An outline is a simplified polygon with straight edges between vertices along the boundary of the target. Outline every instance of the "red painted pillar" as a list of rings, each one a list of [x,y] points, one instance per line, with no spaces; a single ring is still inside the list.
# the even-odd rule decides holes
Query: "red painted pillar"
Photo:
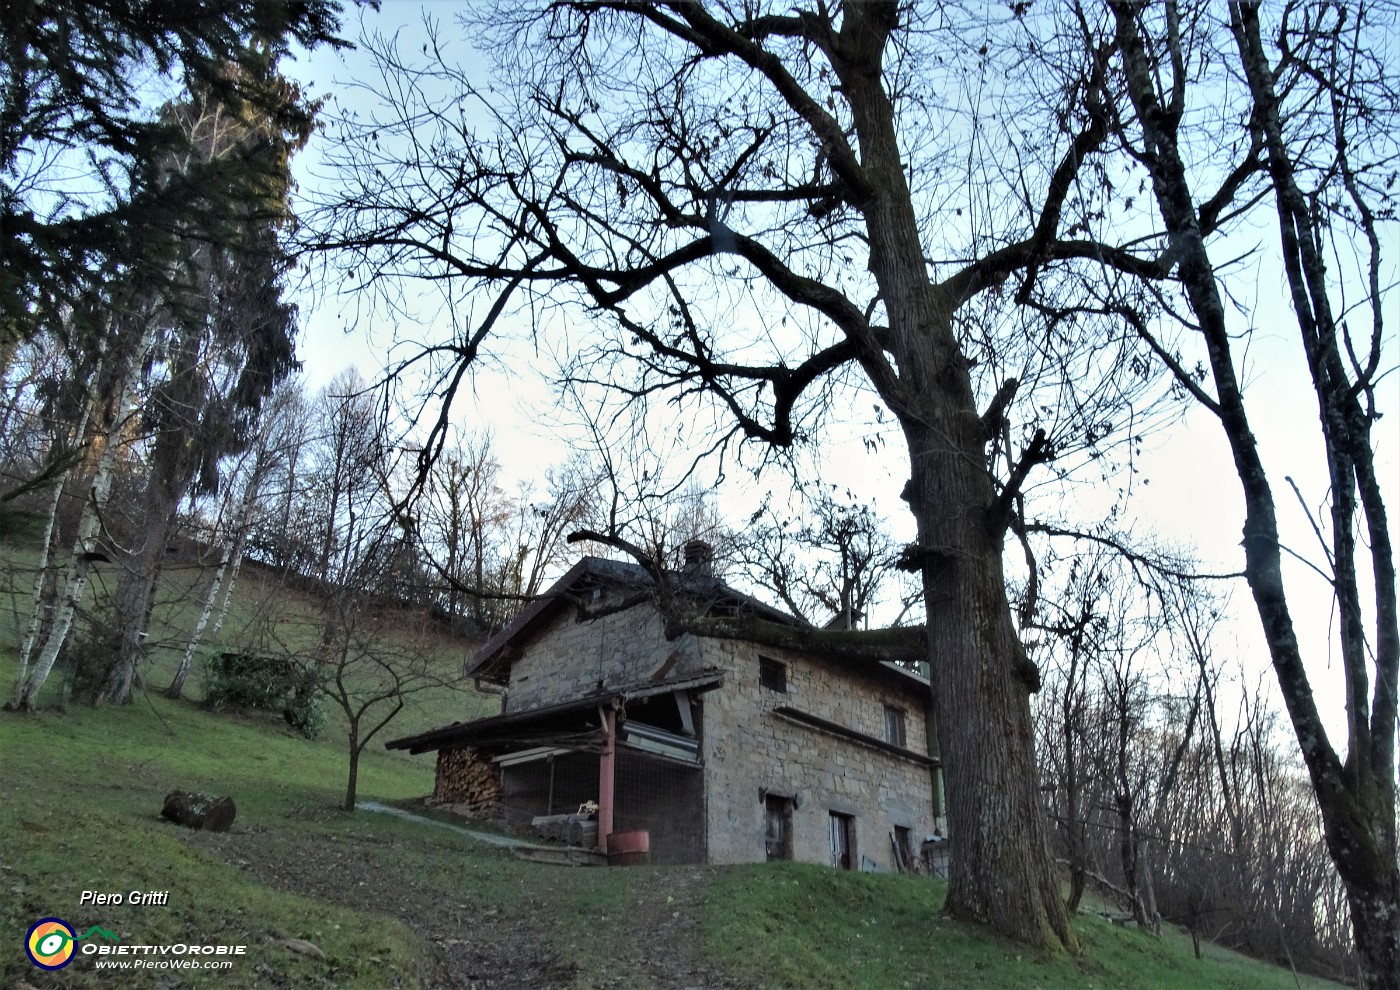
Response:
[[[608,838],[613,831],[613,822],[615,791],[616,711],[610,708],[604,712],[605,740],[604,749],[600,757],[600,766],[598,824],[599,848],[605,854],[608,850]]]

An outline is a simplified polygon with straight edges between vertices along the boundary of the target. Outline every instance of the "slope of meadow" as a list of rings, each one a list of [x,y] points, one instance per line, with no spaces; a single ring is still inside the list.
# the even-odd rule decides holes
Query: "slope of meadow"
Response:
[[[1178,934],[1159,940],[1084,918],[1080,925],[1088,952],[1081,958],[1037,958],[985,932],[940,918],[941,885],[914,877],[846,874],[801,864],[731,868],[568,869],[523,862],[452,830],[371,813],[337,811],[346,769],[342,725],[332,721],[316,742],[295,735],[273,715],[209,713],[192,700],[170,701],[158,692],[172,656],[157,657],[146,690],[131,707],[0,714],[0,918],[8,947],[0,956],[0,985],[39,988],[151,987],[504,988],[892,988],[1224,988],[1278,990],[1332,986],[1214,950],[1198,961]],[[101,971],[92,952],[51,974],[29,964],[22,947],[28,927],[44,917],[61,917],[81,933],[99,925],[126,946],[188,944],[245,946],[228,970],[153,968]],[[388,754],[376,741],[361,764],[362,798],[408,805],[432,788],[432,758]],[[238,802],[238,820],[226,834],[189,831],[158,819],[163,796],[173,788],[229,794]],[[249,575],[224,635],[255,627],[275,600],[280,621],[313,610],[313,603]],[[425,698],[384,737],[493,710],[494,700],[461,691]],[[130,895],[132,891],[167,893],[165,905],[84,904],[84,892]],[[0,680],[13,674],[16,608],[0,619]],[[29,549],[9,545],[2,560],[17,574]],[[174,627],[181,604],[167,600],[168,625]]]

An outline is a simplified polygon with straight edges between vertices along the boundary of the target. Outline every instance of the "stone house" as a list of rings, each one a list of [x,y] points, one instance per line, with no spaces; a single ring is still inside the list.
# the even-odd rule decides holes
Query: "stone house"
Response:
[[[684,635],[668,640],[650,576],[636,565],[586,556],[471,658],[465,670],[481,688],[501,694],[501,714],[392,741],[388,748],[438,753],[436,799],[482,817],[520,824],[596,802],[599,843],[607,852],[611,835],[646,830],[653,863],[740,863],[787,858],[849,868],[896,870],[914,864],[925,837],[947,829],[942,815],[941,768],[931,728],[929,681],[896,664],[769,648],[746,641]],[[708,574],[708,548],[686,547],[694,558],[671,584],[692,609],[711,617],[752,618],[797,627],[796,619],[725,585]]]

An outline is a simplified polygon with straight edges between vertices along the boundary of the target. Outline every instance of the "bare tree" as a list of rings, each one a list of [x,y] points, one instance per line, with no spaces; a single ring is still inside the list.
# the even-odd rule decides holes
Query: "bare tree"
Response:
[[[1396,792],[1397,679],[1400,649],[1393,547],[1372,436],[1380,379],[1388,372],[1384,318],[1392,288],[1382,283],[1382,231],[1393,218],[1398,96],[1389,54],[1395,15],[1346,4],[1289,5],[1269,11],[1250,1],[1197,10],[1169,1],[1159,10],[1121,4],[1109,8],[1122,71],[1113,124],[1154,194],[1160,243],[1170,249],[1178,288],[1162,298],[1170,313],[1183,301],[1190,314],[1188,345],[1204,356],[1199,373],[1178,355],[1165,330],[1141,321],[1140,331],[1188,394],[1216,419],[1230,447],[1245,503],[1244,568],[1280,689],[1322,814],[1329,849],[1346,886],[1364,986],[1400,987],[1400,863],[1397,859]],[[1304,366],[1318,409],[1318,438],[1331,501],[1327,519],[1316,523],[1325,558],[1316,565],[1336,605],[1339,665],[1346,682],[1346,741],[1333,743],[1316,700],[1294,619],[1301,592],[1286,578],[1276,482],[1258,449],[1257,412],[1246,400],[1244,363],[1256,317],[1231,318],[1232,273],[1213,240],[1260,214],[1276,227],[1278,257]],[[1209,142],[1201,142],[1199,105],[1205,102],[1212,130]],[[1225,175],[1218,189],[1203,187],[1202,175]],[[1231,94],[1222,111],[1209,86]]]
[[[259,508],[247,537],[247,551],[253,559],[287,576],[295,574],[309,577],[313,572],[317,558],[319,519],[308,501],[308,494],[312,441],[312,403],[301,382],[295,382],[275,398],[276,410],[274,443],[278,456],[278,466],[259,502]]]
[[[309,437],[287,428],[274,469],[301,457],[304,483],[287,494],[317,520],[315,553],[302,560],[304,570],[282,578],[310,580],[318,610],[308,622],[266,622],[260,636],[283,661],[306,671],[308,688],[338,708],[345,718],[348,772],[342,808],[355,810],[360,758],[366,747],[424,691],[452,689],[460,673],[460,657],[445,651],[442,631],[430,621],[426,590],[427,570],[422,564],[413,503],[405,499],[396,443],[371,387],[352,369],[337,376],[304,407],[311,422]]]
[[[306,449],[305,487],[298,494],[307,510],[302,516],[315,522],[316,555],[313,575],[324,588],[352,587],[385,544],[381,538],[381,525],[393,513],[391,493],[386,485],[392,466],[389,440],[371,387],[355,368],[340,373],[317,394],[310,407],[312,426]]]
[[[45,526],[29,598],[30,613],[18,649],[12,688],[7,707],[13,709],[20,707],[30,673],[29,664],[36,644],[40,643],[53,617],[51,606],[56,598],[58,568],[62,565],[60,511],[66,485],[82,460],[92,405],[86,398],[86,387],[68,389],[56,384],[69,381],[62,367],[65,363],[57,354],[43,360],[42,337],[20,350],[33,356],[33,365],[51,368],[54,373],[47,378],[52,392],[45,403],[25,403],[25,375],[6,380],[13,385],[5,417],[7,426],[18,419],[23,425],[6,432],[12,440],[28,433],[34,439],[33,470],[19,487],[6,493],[6,500],[20,489],[27,489],[36,482],[50,486],[44,512]],[[54,414],[74,390],[83,394],[76,417]],[[18,469],[16,449],[25,446],[22,442],[7,449],[7,466]],[[20,360],[19,367],[31,366],[29,362]],[[48,466],[38,467],[45,460]]]
[[[502,533],[514,514],[500,483],[500,466],[494,454],[492,437],[488,434],[473,438],[460,438],[449,448],[444,450],[428,474],[419,505],[418,534],[434,556],[447,587],[446,613],[454,619],[468,612],[479,629],[489,629],[494,623],[487,614],[492,573],[504,565],[498,558]]]
[[[1300,765],[1279,748],[1270,699],[1251,685],[1217,643],[1226,602],[1213,581],[1180,577],[1196,570],[1188,560],[1143,552],[1132,558],[1100,543],[1062,561],[1047,553],[1035,630],[1042,637],[1035,650],[1047,674],[1037,713],[1043,763],[1061,846],[1069,866],[1071,900],[1092,882],[1142,925],[1155,928],[1158,917],[1187,927],[1197,944],[1207,940],[1335,979],[1355,971],[1340,885],[1321,838],[1320,819]]]
[[[1089,822],[1085,807],[1092,769],[1086,752],[1090,706],[1090,673],[1101,626],[1104,622],[1102,590],[1106,581],[1097,556],[1072,561],[1064,594],[1045,601],[1039,609],[1051,615],[1024,623],[1024,628],[1035,629],[1051,640],[1040,661],[1048,685],[1040,695],[1038,710],[1041,735],[1040,755],[1053,798],[1053,813],[1063,834],[1070,884],[1066,899],[1068,911],[1078,912],[1091,870],[1088,834]]]
[[[1095,235],[1104,185],[1080,179],[1107,137],[1106,46],[1085,46],[1075,21],[1014,16],[997,23],[969,11],[895,4],[641,5],[601,0],[481,11],[470,27],[496,56],[499,85],[488,92],[452,65],[407,66],[386,43],[375,46],[395,94],[372,121],[345,122],[338,198],[314,221],[316,246],[343,248],[355,273],[472,281],[479,307],[457,338],[434,349],[466,365],[510,314],[529,308],[543,331],[564,306],[588,312],[592,376],[640,400],[672,399],[684,410],[710,401],[727,416],[710,440],[717,451],[745,438],[780,449],[805,442],[850,382],[865,381],[897,422],[911,462],[905,496],[919,528],[905,562],[922,576],[930,630],[923,648],[933,673],[953,832],[949,910],[1034,945],[1075,944],[1045,845],[1028,700],[1040,679],[1020,642],[1006,602],[1001,547],[1033,471],[1053,458],[1102,448],[1132,417],[1105,412],[1110,397],[1121,412],[1144,395],[1116,372],[1147,353],[1145,346],[1091,318],[1104,293],[1078,276],[1105,263],[1147,275],[1167,270]],[[1045,54],[1045,80],[1018,90],[1027,52]],[[1015,402],[1043,386],[1079,399],[1056,404]],[[1015,300],[1041,304],[1018,314]]]
[[[15,348],[1,383],[5,394],[0,409],[0,474],[5,488],[0,493],[0,512],[17,499],[61,480],[82,457],[81,445],[86,427],[74,430],[74,422],[82,418],[82,412],[75,412],[74,393],[81,391],[82,383],[74,380],[72,362],[57,336],[39,335]]]
[[[767,504],[751,519],[743,538],[736,541],[736,553],[744,563],[746,574],[760,587],[778,599],[791,613],[812,625],[829,625],[846,629],[867,628],[870,609],[881,600],[891,579],[897,582],[905,575],[897,568],[902,548],[886,532],[885,524],[868,505],[859,504],[848,491],[842,502],[823,489],[795,506],[797,515],[781,517]],[[897,595],[903,607],[893,624],[899,624],[912,603],[907,595]]]
[[[530,599],[540,594],[547,574],[563,560],[567,533],[588,521],[596,496],[596,474],[581,457],[547,469],[543,483],[522,481],[514,492],[506,492],[490,434],[457,438],[422,476],[415,504],[415,529],[420,549],[433,570],[447,617],[468,619],[481,633],[501,629]]]
[[[1112,888],[1141,927],[1155,931],[1159,926],[1152,850],[1157,812],[1173,801],[1186,751],[1196,740],[1202,691],[1186,687],[1195,681],[1195,670],[1176,659],[1175,630],[1161,600],[1184,580],[1153,569],[1140,569],[1113,549],[1098,544],[1063,561],[1067,568],[1047,565],[1047,581],[1039,599],[1039,615],[1026,624],[1042,636],[1036,655],[1044,657],[1048,690],[1043,693],[1039,715],[1045,761],[1070,873],[1069,907],[1076,910],[1091,876],[1104,883],[1107,872],[1120,873],[1123,886]],[[1116,869],[1108,871],[1105,857],[1111,836]],[[1162,554],[1153,553],[1153,563],[1167,564]],[[1176,559],[1173,570],[1184,571],[1187,563]],[[1064,579],[1057,588],[1056,570]]]
[[[331,639],[324,639],[312,657],[318,690],[345,715],[348,771],[343,810],[355,811],[360,757],[370,742],[424,692],[452,690],[461,667],[451,651],[445,651],[439,633],[428,621],[425,610],[384,609],[383,605],[368,602],[355,595],[328,598],[326,606],[337,610],[335,617],[327,617],[326,627],[335,629]]]
[[[1335,979],[1355,980],[1358,961],[1350,935],[1345,890],[1330,859],[1315,798],[1299,760],[1279,736],[1280,722],[1264,695],[1242,685],[1242,702],[1234,715],[1201,708],[1203,729],[1214,719],[1222,728],[1223,746],[1217,751],[1210,733],[1203,733],[1186,749],[1172,800],[1155,807],[1143,827],[1155,836],[1158,905],[1164,918],[1186,926],[1196,939],[1207,938],[1235,949]]]
[[[368,522],[357,520],[360,536],[352,541],[358,550],[349,572],[342,570],[336,584],[324,586],[314,598],[318,610],[302,619],[279,615],[277,620],[260,624],[258,644],[290,669],[302,672],[298,690],[329,702],[345,717],[347,774],[342,809],[355,811],[360,760],[366,746],[407,709],[422,700],[424,693],[455,690],[460,677],[460,648],[457,641],[432,621],[426,603],[410,604],[385,591],[396,583],[391,572],[400,562],[395,550],[410,538],[391,516]]]
[[[500,577],[502,594],[515,597],[512,618],[520,602],[539,596],[550,569],[559,567],[568,554],[567,537],[573,530],[592,521],[597,516],[599,472],[584,457],[577,455],[548,469],[542,486],[527,482],[522,484],[514,498],[514,512],[506,533],[506,544],[510,550]]]

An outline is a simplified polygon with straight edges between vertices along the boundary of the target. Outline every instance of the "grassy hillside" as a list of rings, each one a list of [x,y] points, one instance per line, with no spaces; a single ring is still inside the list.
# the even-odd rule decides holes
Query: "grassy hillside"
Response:
[[[938,918],[942,887],[915,877],[846,874],[801,864],[720,869],[587,870],[526,864],[451,831],[366,813],[336,812],[342,763],[337,747],[301,740],[273,723],[211,715],[187,703],[155,698],[143,707],[0,718],[0,879],[7,892],[0,918],[10,946],[3,954],[3,982],[44,988],[112,986],[85,958],[52,975],[29,965],[20,945],[29,926],[42,917],[59,916],[82,930],[101,924],[130,944],[193,941],[247,945],[231,972],[129,973],[119,985],[138,987],[362,987],[472,985],[451,975],[481,974],[488,953],[512,963],[484,986],[668,988],[672,963],[706,976],[697,986],[800,988],[1240,988],[1295,988],[1292,975],[1218,951],[1197,962],[1184,938],[1155,939],[1086,919],[1080,924],[1089,952],[1082,958],[1039,959],[982,931]],[[175,787],[231,794],[239,804],[239,820],[227,836],[189,831],[157,819],[164,793]],[[407,763],[376,751],[364,766],[364,795],[378,801],[402,801],[428,790],[430,760]],[[169,890],[167,907],[82,906],[82,891]],[[327,958],[301,956],[284,945],[289,938],[312,941]]]
[[[273,939],[314,938],[336,959],[382,958],[385,962],[366,975],[347,969],[335,982],[347,986],[382,987],[394,973],[410,973],[417,957],[417,938],[401,925],[368,911],[340,910],[319,900],[268,888],[219,853],[216,837],[166,826],[157,817],[165,793],[176,788],[233,795],[239,809],[237,829],[289,831],[309,842],[334,841],[340,825],[329,812],[342,785],[342,759],[332,746],[309,744],[272,725],[211,717],[191,705],[154,699],[144,708],[77,711],[74,715],[0,716],[0,878],[10,894],[0,912],[8,944],[3,970],[7,986],[23,976],[34,986],[104,986],[103,977],[81,961],[53,976],[38,973],[25,959],[21,941],[31,923],[55,915],[85,930],[95,923],[119,932],[124,942],[221,941],[265,948]],[[379,764],[363,768],[367,788],[389,799],[423,792],[431,778],[426,768]],[[170,890],[168,907],[83,907],[82,891],[127,892],[134,890]],[[287,953],[271,967],[306,986],[317,985],[311,961]],[[261,954],[239,964],[229,986],[268,986],[257,972],[270,961]],[[121,985],[158,986],[161,972]],[[204,985],[194,979],[176,985]]]
[[[233,600],[219,632],[205,635],[196,655],[184,693],[187,698],[202,700],[208,660],[227,650],[291,655],[318,642],[324,619],[316,596],[289,586],[268,570],[250,563],[237,576]],[[184,545],[166,563],[159,581],[147,641],[148,659],[141,668],[143,683],[137,693],[158,694],[170,684],[195,624],[213,569],[199,561],[192,546]],[[6,519],[8,532],[0,536],[0,654],[13,659],[27,616],[42,524],[36,517],[20,515]],[[412,694],[381,740],[497,712],[499,702],[459,682],[456,689],[435,689]],[[455,681],[463,663],[479,643],[422,621],[409,622],[406,616],[387,614],[378,618],[385,640],[398,651],[427,655],[445,679]],[[85,599],[90,618],[109,614],[119,575],[114,563],[94,563]],[[40,698],[41,707],[56,707],[63,692],[65,670],[53,671]],[[326,739],[344,739],[345,719],[332,705],[327,707]],[[84,637],[88,625],[80,617],[72,638]],[[7,697],[11,676],[5,676],[4,687]]]
[[[1088,950],[1082,958],[1038,958],[985,932],[939,918],[942,886],[916,877],[847,874],[800,864],[735,868],[570,869],[525,863],[446,828],[336,809],[345,777],[343,742],[333,730],[314,743],[296,736],[275,718],[214,714],[151,691],[128,708],[0,715],[0,929],[0,985],[11,987],[289,988],[537,988],[635,990],[646,988],[1009,988],[1211,988],[1319,990],[1327,986],[1218,951],[1198,962],[1184,937],[1153,938],[1086,919],[1079,924]],[[202,944],[247,946],[228,971],[172,970],[101,971],[87,954],[63,970],[47,974],[27,962],[22,943],[31,924],[56,915],[81,933],[100,925],[127,945]],[[431,789],[432,758],[388,754],[376,742],[361,767],[362,799],[406,803]],[[238,802],[238,820],[226,835],[189,831],[158,819],[164,795],[173,788],[229,794]],[[133,890],[169,892],[165,906],[83,904],[84,891],[129,894]],[[417,714],[432,725],[467,703],[456,694]],[[12,638],[0,637],[0,684],[12,676]],[[296,952],[288,940],[312,942],[320,956]]]

